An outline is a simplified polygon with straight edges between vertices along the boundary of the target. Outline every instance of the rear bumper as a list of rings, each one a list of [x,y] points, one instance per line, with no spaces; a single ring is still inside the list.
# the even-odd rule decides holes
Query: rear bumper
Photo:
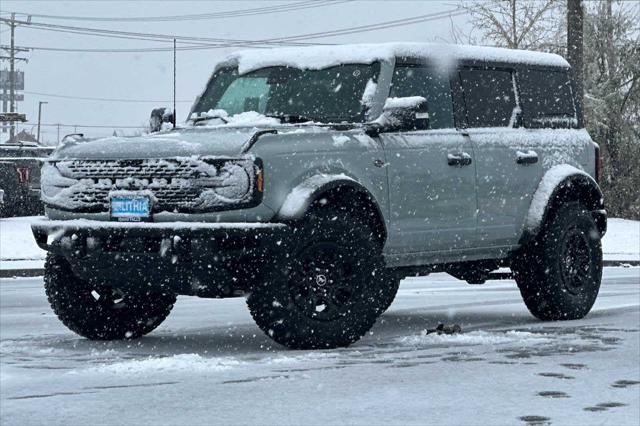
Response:
[[[188,223],[184,222],[152,223],[129,223],[82,220],[57,221],[44,220],[32,223],[32,230],[38,245],[43,249],[65,257],[69,262],[75,274],[86,281],[136,291],[168,291],[176,294],[195,295],[206,297],[226,297],[245,292],[264,260],[273,261],[286,251],[285,247],[290,228],[284,224],[268,223]]]

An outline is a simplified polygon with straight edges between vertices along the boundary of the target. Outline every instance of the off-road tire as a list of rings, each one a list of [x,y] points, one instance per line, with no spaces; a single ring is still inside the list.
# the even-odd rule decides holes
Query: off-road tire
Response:
[[[380,300],[380,304],[381,314],[387,311],[395,299],[401,282],[403,277],[396,274],[392,272],[387,272],[384,281],[385,283],[382,288],[378,293]]]
[[[571,202],[554,209],[537,237],[516,256],[512,265],[513,272],[526,306],[535,317],[542,320],[570,320],[583,318],[590,311],[598,295],[602,273],[602,257],[601,236],[589,211],[579,203]]]
[[[72,331],[91,340],[113,340],[138,338],[150,332],[163,322],[170,312],[176,300],[175,295],[159,293],[130,293],[119,295],[117,301],[110,300],[113,290],[108,288],[94,286],[80,279],[74,275],[68,262],[64,257],[49,253],[46,260],[44,282],[46,294],[53,310],[63,324]]]
[[[371,226],[344,207],[316,206],[295,229],[294,236],[295,240],[280,261],[265,264],[260,278],[252,288],[247,300],[248,307],[257,325],[273,340],[292,349],[310,349],[344,347],[360,339],[374,324],[377,318],[390,304],[396,291],[385,273],[381,244],[375,237]]]

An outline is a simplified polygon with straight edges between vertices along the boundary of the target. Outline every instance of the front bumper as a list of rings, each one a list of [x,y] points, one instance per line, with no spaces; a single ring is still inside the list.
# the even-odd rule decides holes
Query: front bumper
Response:
[[[112,286],[131,291],[168,291],[176,294],[195,295],[206,297],[227,297],[240,294],[247,290],[251,280],[255,278],[263,262],[270,261],[285,253],[290,230],[287,225],[275,223],[199,223],[180,222],[152,223],[108,222],[85,220],[69,220],[65,221],[43,220],[32,223],[32,230],[38,245],[43,249],[65,257],[69,262],[74,273],[82,279],[95,284]]]

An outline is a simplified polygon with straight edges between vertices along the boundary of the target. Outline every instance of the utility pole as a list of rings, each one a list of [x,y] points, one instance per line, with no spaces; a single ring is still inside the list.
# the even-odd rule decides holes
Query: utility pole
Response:
[[[10,61],[10,112],[15,112],[15,25],[15,13],[12,13],[11,17],[10,30],[11,34]],[[10,139],[13,139],[15,132],[15,122],[11,122],[10,126]]]
[[[567,58],[572,68],[572,76],[575,83],[576,97],[581,121],[583,116],[584,94],[583,71],[583,9],[582,0],[568,0],[567,5]]]
[[[58,123],[57,126],[57,145],[61,144],[60,143],[60,123]]]
[[[176,109],[176,38],[174,38],[173,41],[173,118],[172,122],[173,128],[174,130],[176,127],[177,114]]]
[[[6,87],[3,83],[2,92],[2,111],[3,113],[7,112],[8,100],[8,92]],[[6,133],[7,132],[7,128],[6,123],[2,123],[2,133]]]
[[[41,119],[42,105],[44,104],[48,104],[48,102],[43,101],[39,101],[38,108],[38,116],[37,135],[37,142],[40,143],[40,137]]]
[[[15,18],[15,13],[11,13],[11,19],[0,19],[1,22],[5,22],[10,28],[10,46],[0,46],[0,48],[9,52],[9,56],[0,56],[0,59],[9,60],[10,66],[8,77],[9,83],[9,112],[16,112],[16,99],[23,100],[22,95],[16,96],[17,83],[16,78],[17,73],[15,67],[15,62],[21,60],[27,62],[26,58],[16,58],[16,52],[25,52],[30,49],[15,47],[15,29],[17,25]],[[6,88],[3,81],[3,112],[6,112]],[[15,122],[11,121],[10,124],[10,138],[13,138],[15,134]],[[23,81],[23,77],[20,84],[22,89]],[[28,21],[30,23],[30,17]],[[3,133],[5,130],[3,127]]]

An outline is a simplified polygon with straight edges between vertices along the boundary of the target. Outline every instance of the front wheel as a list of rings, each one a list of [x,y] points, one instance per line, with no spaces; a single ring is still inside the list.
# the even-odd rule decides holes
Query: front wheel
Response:
[[[295,244],[287,258],[278,264],[265,265],[261,279],[252,289],[247,301],[251,313],[258,326],[269,336],[279,343],[293,349],[310,349],[344,347],[358,340],[372,327],[378,317],[390,304],[395,293],[395,285],[389,285],[388,276],[385,272],[381,247],[369,226],[345,210],[326,206],[310,213],[305,223],[296,230],[299,243]]]
[[[175,295],[154,292],[148,293],[125,293],[113,287],[95,286],[76,277],[73,273],[65,257],[49,253],[46,260],[44,281],[47,297],[55,313],[64,325],[72,331],[91,340],[111,340],[136,338],[148,333],[161,324],[170,312],[176,299]]]
[[[512,265],[516,281],[527,307],[534,316],[542,320],[567,320],[584,318],[590,310],[595,302],[600,287],[602,272],[602,257],[601,236],[589,211],[578,203],[569,203],[559,207],[553,212],[537,238],[518,255]]]

